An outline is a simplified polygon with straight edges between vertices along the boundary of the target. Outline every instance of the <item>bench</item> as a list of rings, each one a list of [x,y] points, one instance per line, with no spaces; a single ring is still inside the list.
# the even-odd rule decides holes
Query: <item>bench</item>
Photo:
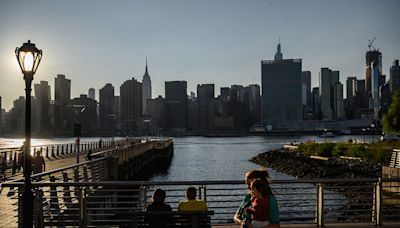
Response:
[[[126,226],[127,227],[142,228],[149,227],[153,228],[158,227],[174,228],[172,227],[195,228],[211,228],[211,218],[210,216],[214,215],[214,211],[198,212],[179,212],[175,211],[169,212],[163,212],[151,211],[147,212],[141,211],[134,211],[129,213],[131,218],[131,223]]]

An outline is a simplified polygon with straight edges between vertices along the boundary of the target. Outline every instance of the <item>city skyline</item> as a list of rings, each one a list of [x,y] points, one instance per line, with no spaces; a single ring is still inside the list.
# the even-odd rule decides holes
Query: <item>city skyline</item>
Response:
[[[373,45],[382,52],[382,61],[383,73],[388,77],[393,60],[400,58],[400,29],[396,23],[400,20],[397,10],[400,2],[387,0],[385,1],[341,1],[327,2],[317,1],[256,1],[252,2],[226,1],[185,2],[175,1],[118,2],[118,4],[100,1],[73,2],[59,2],[41,1],[32,5],[25,2],[1,1],[0,6],[0,26],[2,30],[2,41],[0,45],[0,92],[3,108],[10,110],[13,101],[24,94],[24,83],[13,50],[29,39],[43,50],[43,60],[33,82],[48,81],[51,88],[51,97],[54,101],[54,79],[57,74],[65,74],[71,81],[71,99],[87,93],[89,88],[101,89],[107,83],[111,83],[117,88],[125,81],[133,77],[141,82],[145,69],[146,55],[148,59],[148,68],[151,76],[153,98],[164,93],[164,81],[187,80],[188,93],[195,91],[197,84],[215,84],[217,96],[219,88],[236,84],[243,85],[256,84],[261,85],[260,60],[269,60],[274,58],[279,37],[281,39],[283,58],[301,58],[303,63],[303,71],[311,71],[312,79],[312,88],[318,86],[318,75],[321,68],[326,67],[340,71],[340,81],[344,84],[347,77],[355,76],[359,79],[365,79],[365,53],[368,49],[368,40],[378,37]],[[29,9],[23,16],[17,13]],[[119,95],[118,88],[115,95]]]

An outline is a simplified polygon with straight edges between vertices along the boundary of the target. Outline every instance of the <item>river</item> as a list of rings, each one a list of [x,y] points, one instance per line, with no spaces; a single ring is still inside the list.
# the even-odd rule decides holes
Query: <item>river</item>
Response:
[[[252,169],[259,168],[260,166],[249,161],[249,159],[258,154],[273,149],[281,148],[285,143],[295,142],[293,141],[302,142],[309,140],[314,141],[325,141],[325,139],[315,136],[250,136],[246,137],[179,137],[173,138],[174,144],[174,155],[169,168],[165,171],[161,173],[157,173],[150,178],[151,181],[181,181],[200,180],[204,181],[213,180],[241,180],[245,171]],[[31,143],[32,146],[60,143],[73,143],[76,138],[63,138],[41,139],[32,138]],[[373,140],[372,136],[354,135],[347,135],[326,139],[328,141],[339,141],[347,142],[350,138],[359,142],[367,141],[368,142]],[[13,147],[21,147],[23,140],[22,138],[0,138],[0,148]],[[273,179],[290,179],[294,177],[271,170],[269,170]],[[99,137],[91,137],[89,138],[81,138],[81,142],[99,141]],[[101,138],[104,140],[109,140],[112,138]],[[115,137],[116,140],[123,139]],[[378,135],[373,139],[377,140]]]

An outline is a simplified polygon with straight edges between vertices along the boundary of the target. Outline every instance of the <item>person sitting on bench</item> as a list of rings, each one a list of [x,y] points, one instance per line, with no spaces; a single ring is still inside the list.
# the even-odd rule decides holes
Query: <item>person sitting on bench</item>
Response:
[[[180,202],[178,207],[178,211],[207,211],[208,208],[207,207],[206,203],[202,200],[196,200],[196,188],[194,187],[189,187],[186,192],[187,200]]]

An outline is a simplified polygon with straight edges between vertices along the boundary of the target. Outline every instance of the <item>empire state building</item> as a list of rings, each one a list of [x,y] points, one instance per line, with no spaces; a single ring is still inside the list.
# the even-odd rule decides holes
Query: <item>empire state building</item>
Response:
[[[143,115],[147,115],[148,114],[147,107],[147,101],[148,99],[152,99],[151,88],[151,81],[150,76],[148,73],[147,58],[146,60],[146,64],[145,73],[143,76],[142,82],[142,86],[143,108]]]

